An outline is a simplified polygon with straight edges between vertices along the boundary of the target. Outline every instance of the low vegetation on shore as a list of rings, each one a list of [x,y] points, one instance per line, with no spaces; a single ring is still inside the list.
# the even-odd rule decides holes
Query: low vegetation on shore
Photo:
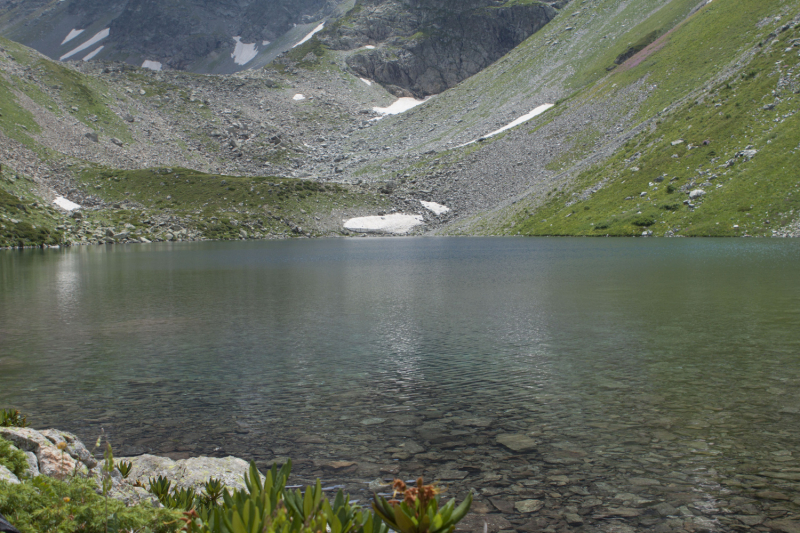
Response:
[[[275,465],[263,476],[252,461],[244,478],[244,488],[231,490],[221,480],[212,478],[205,482],[202,490],[176,486],[166,477],[149,478],[147,485],[137,480],[130,488],[149,494],[150,499],[132,504],[114,498],[112,488],[126,482],[135,466],[131,462],[115,460],[110,443],[97,439],[95,452],[105,443],[103,459],[99,464],[87,456],[83,462],[66,459],[70,453],[80,457],[82,445],[62,441],[55,446],[61,453],[61,467],[52,475],[29,476],[29,463],[26,454],[7,440],[0,438],[0,513],[22,533],[100,533],[133,531],[155,533],[183,531],[189,533],[374,533],[389,533],[390,528],[399,533],[453,533],[456,525],[469,511],[472,500],[471,494],[457,507],[454,498],[440,507],[438,487],[424,484],[422,477],[413,488],[398,479],[394,483],[395,498],[388,500],[375,494],[371,508],[361,507],[340,489],[330,502],[325,496],[319,480],[312,486],[291,490],[286,487],[292,466],[290,460],[281,466]],[[16,411],[3,409],[0,413],[0,427],[26,428],[27,420]],[[86,462],[97,467],[86,471]]]

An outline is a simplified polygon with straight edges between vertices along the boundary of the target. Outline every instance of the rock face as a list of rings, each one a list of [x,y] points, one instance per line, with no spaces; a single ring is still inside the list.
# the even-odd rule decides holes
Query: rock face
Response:
[[[0,437],[9,441],[26,454],[29,466],[27,474],[31,477],[42,475],[60,478],[77,471],[86,472],[97,466],[97,462],[77,437],[70,433],[52,429],[41,431],[37,431],[30,428],[11,428],[1,427],[0,432]]]
[[[489,0],[361,0],[338,27],[319,39],[332,48],[350,50],[371,46],[347,58],[348,66],[360,76],[377,81],[386,87],[397,96],[413,96],[421,97],[442,92],[483,69],[504,55],[549,22],[558,13],[554,6],[545,3],[499,2]]]
[[[147,487],[149,478],[155,478],[163,476],[170,480],[179,488],[193,488],[199,492],[207,480],[212,477],[222,481],[227,488],[234,489],[245,489],[244,476],[248,471],[250,465],[244,460],[234,457],[219,458],[199,457],[175,461],[168,458],[150,455],[143,455],[138,457],[120,458],[119,461],[129,461],[134,465],[128,481],[132,483],[139,481]]]

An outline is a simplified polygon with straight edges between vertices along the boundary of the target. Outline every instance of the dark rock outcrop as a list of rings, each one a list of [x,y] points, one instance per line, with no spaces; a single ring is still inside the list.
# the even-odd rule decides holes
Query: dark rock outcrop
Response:
[[[361,0],[349,14],[325,35],[319,38],[328,46],[335,49],[353,50],[372,45],[374,49],[365,48],[348,58],[348,66],[360,76],[376,80],[398,96],[406,96],[410,93],[418,97],[439,93],[480,71],[507,53],[550,21],[558,12],[552,4],[536,2],[498,2],[490,0]]]

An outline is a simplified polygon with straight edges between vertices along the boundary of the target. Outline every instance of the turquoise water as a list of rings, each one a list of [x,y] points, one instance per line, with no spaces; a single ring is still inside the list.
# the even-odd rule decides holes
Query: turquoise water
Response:
[[[766,522],[800,517],[800,244],[784,240],[395,238],[141,245],[0,253],[0,405],[22,409],[37,428],[53,426],[74,432],[90,443],[104,430],[120,454],[236,455],[266,464],[292,457],[298,475],[358,484],[379,477],[424,475],[478,491],[490,512],[508,511],[491,500],[541,499],[546,505],[539,514],[502,513],[522,531],[532,518],[545,521],[536,527],[564,527],[564,509],[582,512],[586,528],[622,523],[639,530],[654,527],[654,504],[665,503],[688,510],[672,527],[728,530],[743,526],[734,516],[754,514]],[[524,435],[536,441],[535,449],[512,450],[497,441],[505,434]],[[619,507],[639,509],[636,517],[602,516]],[[333,460],[357,463],[337,470],[328,465]],[[756,496],[768,490],[786,497],[773,500]]]

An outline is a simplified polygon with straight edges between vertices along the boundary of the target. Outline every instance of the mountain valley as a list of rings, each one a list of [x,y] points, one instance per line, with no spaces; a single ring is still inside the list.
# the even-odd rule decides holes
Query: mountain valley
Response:
[[[721,236],[798,235],[800,178],[791,162],[800,144],[796,114],[798,103],[799,6],[789,1],[590,0],[547,4],[514,1],[491,5],[479,1],[454,14],[448,2],[369,2],[312,4],[295,20],[316,31],[320,17],[330,16],[323,28],[267,63],[226,75],[144,68],[121,61],[54,61],[12,40],[0,40],[0,190],[0,246],[351,235],[344,222],[366,216],[412,215],[420,218],[412,233],[475,235],[706,235]],[[496,19],[483,18],[483,33],[469,29],[481,10],[496,10]],[[470,40],[470,32],[499,37]],[[512,36],[496,31],[505,24]]]

